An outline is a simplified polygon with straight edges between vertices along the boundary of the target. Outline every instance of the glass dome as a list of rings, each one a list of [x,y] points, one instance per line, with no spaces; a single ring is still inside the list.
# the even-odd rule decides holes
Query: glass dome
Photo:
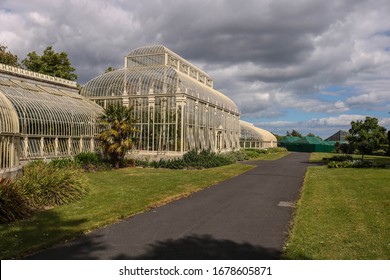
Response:
[[[133,152],[145,154],[179,156],[192,149],[210,149],[214,151],[228,151],[239,148],[239,112],[235,103],[229,98],[213,88],[213,81],[208,74],[178,55],[161,45],[137,48],[126,55],[124,68],[105,73],[89,81],[81,90],[81,95],[105,108],[111,104],[119,103],[133,108],[134,117],[137,121],[136,126],[140,132],[133,137],[138,140]]]
[[[240,120],[240,139],[241,147],[246,148],[268,148],[277,146],[277,139],[273,134],[266,130],[257,127],[250,123]]]
[[[238,112],[238,108],[234,102],[226,96],[202,83],[178,71],[170,66],[149,66],[147,67],[124,68],[103,74],[89,81],[82,89],[81,94],[87,98],[94,97],[110,97],[127,95],[131,96],[155,94],[175,94],[182,93],[213,104],[234,112]]]

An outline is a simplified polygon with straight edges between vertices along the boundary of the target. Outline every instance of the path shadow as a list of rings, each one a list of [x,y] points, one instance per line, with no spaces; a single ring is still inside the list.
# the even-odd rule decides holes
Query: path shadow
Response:
[[[62,243],[47,249],[45,249],[34,254],[26,257],[25,259],[30,260],[96,260],[100,259],[99,254],[101,252],[103,252],[108,249],[104,241],[103,240],[103,236],[99,235],[90,236],[86,235],[88,236],[83,236],[68,243]]]
[[[148,251],[144,254],[137,256],[128,256],[125,254],[118,255],[115,259],[132,259],[155,260],[256,260],[264,259],[271,260],[275,260],[280,259],[281,252],[274,249],[269,249],[259,246],[254,246],[248,243],[238,243],[228,240],[218,240],[209,235],[192,235],[176,240],[170,239],[158,242],[149,246]]]
[[[74,238],[81,235],[83,233],[78,230],[79,226],[88,221],[85,219],[65,219],[53,210],[47,210],[39,212],[27,219],[8,224],[0,225],[0,236],[2,236],[0,248],[1,248],[1,255],[2,259],[15,259],[26,258],[39,250],[43,250],[61,242],[67,239]]]

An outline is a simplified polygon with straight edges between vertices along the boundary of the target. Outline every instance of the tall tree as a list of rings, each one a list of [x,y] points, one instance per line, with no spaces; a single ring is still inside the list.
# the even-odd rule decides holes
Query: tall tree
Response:
[[[290,133],[288,130],[286,135],[289,136],[299,137],[301,138],[303,137],[302,134],[295,130],[294,130]]]
[[[346,138],[352,146],[359,151],[362,156],[362,160],[364,159],[364,155],[372,153],[374,150],[379,149],[381,144],[385,144],[387,141],[386,129],[378,124],[378,119],[371,117],[367,117],[364,121],[360,120],[351,122],[351,129],[348,130],[350,135]]]
[[[77,75],[74,73],[75,69],[71,65],[71,63],[66,52],[57,53],[53,50],[52,46],[48,46],[44,51],[42,56],[39,55],[34,51],[27,54],[27,58],[22,61],[24,67],[29,70],[48,75],[66,79],[73,81],[77,79]]]
[[[133,142],[132,134],[137,131],[135,127],[135,120],[132,115],[132,107],[129,108],[122,105],[111,105],[106,108],[103,115],[99,117],[100,124],[105,128],[97,137],[104,154],[108,157],[116,168],[119,168],[124,159],[126,154],[133,146],[134,140]]]
[[[20,67],[20,66],[17,55],[12,54],[10,51],[7,51],[7,46],[0,45],[0,63],[16,67]]]

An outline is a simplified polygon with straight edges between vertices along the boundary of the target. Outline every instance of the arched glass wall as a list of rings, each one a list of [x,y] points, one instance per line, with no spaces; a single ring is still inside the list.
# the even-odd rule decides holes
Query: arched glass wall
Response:
[[[277,147],[277,140],[275,136],[271,133],[263,129],[254,126],[253,124],[240,120],[240,144],[241,148],[252,148],[263,149],[268,148]]]
[[[19,164],[17,150],[19,139],[18,127],[19,128],[17,115],[12,105],[6,97],[5,97],[0,90],[0,170],[3,169],[11,168]]]
[[[192,149],[210,149],[214,151],[227,151],[239,148],[239,112],[234,102],[224,95],[212,88],[212,80],[202,71],[187,61],[162,46],[152,46],[138,49],[128,54],[125,60],[125,68],[106,73],[91,80],[83,88],[80,94],[104,107],[114,103],[118,103],[133,107],[134,114],[139,132],[135,136],[138,140],[133,152],[138,153],[164,154],[179,155]]]
[[[95,147],[94,138],[97,133],[97,116],[102,112],[102,108],[80,96],[75,88],[71,89],[46,83],[6,76],[0,77],[0,135],[1,169],[11,168],[17,165],[19,160],[25,160],[42,158],[65,157],[71,156],[84,151],[93,151]],[[11,152],[14,159],[9,159]]]

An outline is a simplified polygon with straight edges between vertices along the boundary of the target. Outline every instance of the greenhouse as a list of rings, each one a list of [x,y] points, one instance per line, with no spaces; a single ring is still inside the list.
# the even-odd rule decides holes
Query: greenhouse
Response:
[[[42,159],[71,156],[84,151],[91,151],[95,150],[94,136],[98,133],[96,120],[98,115],[102,112],[102,108],[80,96],[75,82],[36,73],[22,69],[0,64],[0,169],[3,173],[19,166],[19,162],[34,159]]]
[[[250,123],[240,120],[240,144],[241,148],[252,148],[263,149],[277,147],[277,140],[275,136],[271,133],[263,129],[257,127]]]
[[[283,141],[283,145],[288,151],[303,152],[332,152],[336,149],[335,148],[334,144],[331,143],[326,141],[321,140],[320,138],[306,136],[301,138],[299,137],[294,137],[297,138],[294,142],[294,138],[290,138],[291,142],[287,142],[289,141],[285,139],[283,139],[279,142]],[[285,136],[288,137],[290,136]]]
[[[208,74],[173,52],[161,45],[138,48],[128,54],[125,58],[124,68],[103,74],[91,80],[83,87],[81,94],[86,98],[95,102],[105,108],[111,104],[121,104],[132,107],[138,133],[132,136],[137,140],[132,153],[136,155],[162,156],[179,156],[192,149],[209,149],[216,152],[223,152],[239,148],[239,111],[234,102],[226,96],[213,88],[213,81]]]

